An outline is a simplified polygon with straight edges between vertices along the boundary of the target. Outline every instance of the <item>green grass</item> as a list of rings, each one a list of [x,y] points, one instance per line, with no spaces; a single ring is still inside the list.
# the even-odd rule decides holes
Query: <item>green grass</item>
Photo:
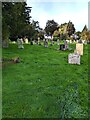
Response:
[[[9,63],[5,63],[3,66],[2,72],[3,82],[3,110],[2,108],[3,114],[3,119],[4,117],[17,118],[65,118],[63,117],[70,118],[87,118],[88,116],[88,63],[88,46],[84,44],[84,54],[81,58],[81,65],[74,65],[68,64],[68,54],[73,52],[75,48],[75,44],[70,44],[69,46],[73,49],[70,51],[61,51],[57,50],[58,46],[56,45],[52,46],[48,48],[44,48],[44,46],[32,45],[24,45],[25,49],[18,49],[16,44],[10,44],[9,48],[7,49],[3,49],[3,58],[13,58],[19,56],[21,61],[20,63],[16,64]]]

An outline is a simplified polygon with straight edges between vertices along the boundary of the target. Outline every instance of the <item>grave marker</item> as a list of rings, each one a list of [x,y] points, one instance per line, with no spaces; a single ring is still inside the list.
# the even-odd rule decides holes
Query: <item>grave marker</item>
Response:
[[[81,55],[83,55],[83,44],[79,43],[77,43],[76,46],[76,51]]]
[[[68,55],[68,63],[71,64],[79,64],[80,66],[80,55],[79,54],[71,53]]]

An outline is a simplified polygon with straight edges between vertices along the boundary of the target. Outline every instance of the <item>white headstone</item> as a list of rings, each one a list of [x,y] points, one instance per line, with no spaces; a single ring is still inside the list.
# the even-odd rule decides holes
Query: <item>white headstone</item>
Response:
[[[68,63],[71,64],[79,64],[80,66],[80,55],[78,54],[70,53],[68,56]]]
[[[28,44],[28,38],[25,38],[25,43]]]

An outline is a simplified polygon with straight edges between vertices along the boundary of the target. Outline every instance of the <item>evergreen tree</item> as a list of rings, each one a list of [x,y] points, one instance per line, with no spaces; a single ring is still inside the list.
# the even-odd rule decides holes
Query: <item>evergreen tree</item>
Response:
[[[75,29],[74,24],[73,23],[69,21],[67,27],[67,31],[69,38],[73,33],[74,35]]]
[[[55,30],[57,29],[58,25],[58,23],[53,20],[48,20],[46,24],[45,30],[48,35],[52,35]]]

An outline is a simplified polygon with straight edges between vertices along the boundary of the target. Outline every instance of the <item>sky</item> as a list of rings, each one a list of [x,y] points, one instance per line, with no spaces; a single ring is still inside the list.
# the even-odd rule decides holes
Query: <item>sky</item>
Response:
[[[33,7],[32,8],[31,12],[30,16],[31,15],[33,20],[38,21],[41,28],[45,28],[47,20],[52,20],[52,19],[60,25],[66,22],[67,24],[70,20],[73,23],[76,29],[76,31],[82,31],[82,30],[86,24],[88,28],[88,2],[90,1],[86,0],[27,0],[26,3],[27,1],[27,6]]]

